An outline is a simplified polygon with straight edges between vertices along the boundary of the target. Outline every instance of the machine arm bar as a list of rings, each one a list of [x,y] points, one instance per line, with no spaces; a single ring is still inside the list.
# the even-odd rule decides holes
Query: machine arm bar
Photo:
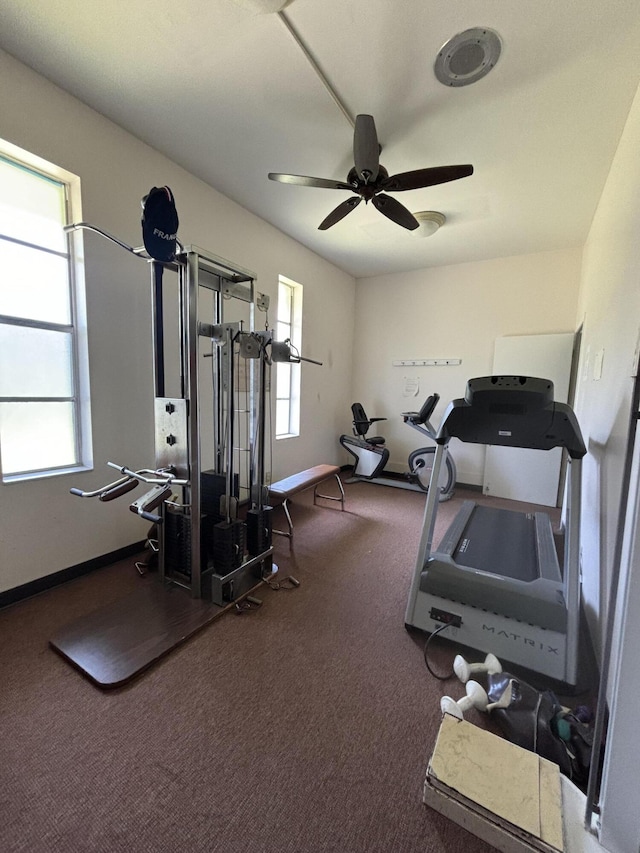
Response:
[[[322,367],[323,363],[315,360],[300,356],[297,350],[291,343],[290,339],[287,339],[283,342],[272,341],[271,346],[271,357],[274,362],[297,363],[303,362],[314,363]]]
[[[144,247],[135,248],[130,246],[109,233],[87,222],[81,222],[79,223],[72,223],[63,227],[64,232],[68,233],[75,230],[83,229],[95,232],[115,243],[126,250],[137,256],[147,259],[149,258],[145,251]]]
[[[189,484],[189,480],[176,478],[174,474],[167,470],[141,469],[135,472],[125,466],[121,466],[116,463],[108,462],[107,464],[111,467],[130,477],[135,478],[149,484],[167,484],[179,486],[185,486]]]
[[[183,486],[188,485],[188,480],[176,478],[174,474],[168,471],[145,469],[135,471],[123,466],[108,461],[109,466],[116,469],[124,476],[114,482],[103,485],[92,491],[86,491],[76,488],[71,488],[70,493],[76,496],[86,498],[98,497],[102,501],[109,501],[115,499],[132,490],[138,485],[140,481],[151,485],[174,486]]]
[[[142,496],[130,505],[130,510],[146,520],[157,524],[162,523],[163,519],[161,515],[155,514],[152,511],[161,505],[171,494],[172,490],[170,485],[167,484],[163,485],[157,485]]]
[[[134,477],[128,475],[112,483],[102,486],[95,490],[91,491],[86,491],[76,488],[71,488],[70,493],[76,496],[87,498],[99,497],[100,501],[108,501],[116,498],[130,491],[138,485],[138,480]]]

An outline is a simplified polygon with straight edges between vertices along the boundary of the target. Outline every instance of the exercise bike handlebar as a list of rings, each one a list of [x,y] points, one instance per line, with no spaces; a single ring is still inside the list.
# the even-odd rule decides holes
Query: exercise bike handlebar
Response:
[[[353,423],[355,430],[358,435],[366,434],[371,425],[377,422],[384,421],[388,419],[384,417],[372,417],[374,418],[362,419],[354,419]]]
[[[419,425],[426,424],[435,409],[440,398],[439,394],[436,393],[429,396],[424,403],[419,412],[409,412],[403,413],[403,420],[413,425]]]
[[[421,408],[419,412],[408,412],[402,413],[403,421],[407,424],[435,441],[436,431],[429,419],[435,408],[440,398],[439,394],[432,394],[427,399]]]

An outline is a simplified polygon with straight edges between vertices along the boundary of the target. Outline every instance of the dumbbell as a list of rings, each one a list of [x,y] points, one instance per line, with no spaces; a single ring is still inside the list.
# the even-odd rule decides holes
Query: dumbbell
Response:
[[[502,672],[502,668],[500,662],[493,654],[488,653],[483,663],[468,663],[461,655],[457,655],[454,660],[453,669],[460,681],[464,683],[468,682],[472,674],[480,673],[495,674]]]
[[[457,701],[450,697],[446,696],[441,698],[440,706],[443,714],[448,713],[460,719],[464,719],[464,713],[472,708],[475,708],[480,711],[485,711],[488,704],[488,695],[482,686],[473,680],[466,683],[466,695]]]

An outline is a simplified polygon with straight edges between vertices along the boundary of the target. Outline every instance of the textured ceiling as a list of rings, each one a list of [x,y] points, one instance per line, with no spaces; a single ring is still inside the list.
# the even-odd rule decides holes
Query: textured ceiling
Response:
[[[276,184],[266,178],[270,170],[344,180],[352,163],[352,128],[317,76],[278,14],[258,14],[231,0],[130,0],[105,0],[97,5],[75,0],[2,0],[0,47],[247,208],[345,270],[357,277],[581,245],[584,241],[640,77],[640,16],[636,2],[625,0],[540,0],[529,2],[431,0],[295,0],[284,11],[351,115],[368,112],[375,117],[384,166],[392,173],[433,166],[472,162],[475,175],[464,180],[395,196],[412,211],[439,210],[448,220],[435,236],[421,240],[363,204],[327,232],[316,227],[348,194],[343,191]],[[456,88],[441,85],[432,67],[441,45],[457,33],[477,25],[499,32],[503,52],[494,70],[474,85]]]

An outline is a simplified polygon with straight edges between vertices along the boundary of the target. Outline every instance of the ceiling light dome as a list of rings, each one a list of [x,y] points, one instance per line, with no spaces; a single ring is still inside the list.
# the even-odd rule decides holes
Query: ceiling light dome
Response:
[[[292,3],[294,0],[232,0],[235,4],[247,10],[260,14],[276,13],[281,11]]]
[[[423,238],[431,236],[437,232],[441,226],[445,223],[446,219],[445,215],[440,212],[434,211],[422,211],[412,214],[419,223],[419,227],[411,232],[412,235]]]

